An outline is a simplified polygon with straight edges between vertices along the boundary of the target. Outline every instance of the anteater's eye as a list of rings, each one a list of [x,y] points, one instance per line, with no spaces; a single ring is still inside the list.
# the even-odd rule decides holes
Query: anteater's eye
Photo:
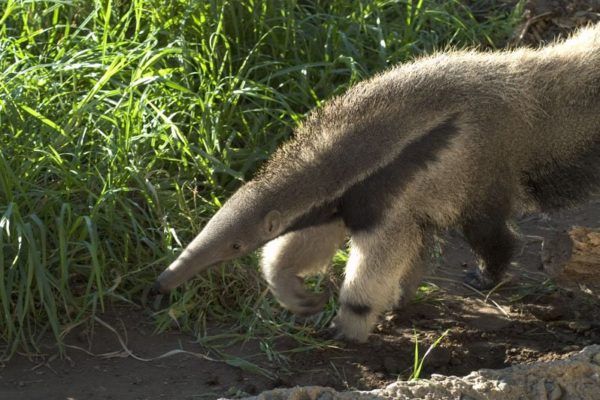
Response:
[[[240,250],[241,248],[241,244],[236,242],[236,244],[235,242],[232,246],[232,248],[235,250]]]

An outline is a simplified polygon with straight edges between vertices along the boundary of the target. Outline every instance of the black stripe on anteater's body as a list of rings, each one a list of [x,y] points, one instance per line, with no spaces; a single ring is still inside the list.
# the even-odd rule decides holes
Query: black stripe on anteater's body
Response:
[[[297,130],[294,138],[279,148],[256,177],[239,189],[168,269],[158,278],[160,289],[169,290],[210,265],[248,253],[267,243],[262,252],[262,269],[274,295],[287,308],[302,315],[318,311],[328,296],[308,294],[301,277],[323,271],[348,235],[351,249],[335,322],[342,335],[353,340],[365,340],[379,313],[411,297],[423,273],[423,265],[434,231],[451,227],[462,227],[465,237],[481,261],[478,275],[471,282],[484,287],[498,281],[509,262],[516,243],[506,221],[517,212],[536,209],[549,210],[575,204],[597,189],[600,181],[600,25],[583,31],[565,42],[537,50],[524,49],[495,53],[461,52],[436,55],[392,69],[358,85],[311,114]]]
[[[336,218],[340,218],[350,232],[373,229],[379,224],[387,203],[394,202],[397,198],[396,192],[403,190],[404,186],[431,162],[435,162],[438,154],[444,147],[449,146],[452,139],[459,132],[453,121],[455,117],[453,116],[441,123],[426,134],[407,145],[404,151],[388,164],[349,188],[337,198],[312,208],[298,218],[286,229],[285,233],[299,230],[311,226],[315,226],[327,223]]]

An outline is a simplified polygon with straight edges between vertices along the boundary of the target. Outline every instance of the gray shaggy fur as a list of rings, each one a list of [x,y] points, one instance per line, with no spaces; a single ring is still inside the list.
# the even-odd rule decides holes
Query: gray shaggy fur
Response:
[[[572,205],[598,189],[600,182],[600,25],[583,30],[566,41],[537,50],[527,49],[485,53],[472,51],[438,54],[396,67],[359,84],[310,114],[291,140],[280,147],[255,178],[240,188],[158,280],[158,288],[166,292],[210,265],[245,254],[269,242],[263,253],[262,269],[273,292],[283,305],[300,314],[317,312],[325,299],[308,293],[303,287],[301,277],[323,271],[346,236],[350,237],[350,255],[340,296],[340,308],[334,324],[343,337],[364,342],[381,312],[409,299],[420,281],[431,237],[438,230],[458,226],[481,261],[477,273],[469,277],[471,283],[485,289],[499,280],[511,258],[515,240],[505,221],[517,212],[529,210],[550,210]]]

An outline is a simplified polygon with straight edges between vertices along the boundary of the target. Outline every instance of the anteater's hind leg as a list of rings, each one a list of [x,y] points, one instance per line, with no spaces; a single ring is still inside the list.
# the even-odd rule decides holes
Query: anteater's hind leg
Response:
[[[400,302],[412,298],[423,273],[422,256],[425,243],[423,229],[408,216],[399,219],[401,224],[383,226],[379,226],[367,231],[359,231],[352,234],[350,255],[346,268],[346,274],[340,295],[340,308],[334,322],[334,326],[339,336],[348,340],[360,342],[366,341],[379,316],[385,311],[390,309]]]
[[[272,293],[282,306],[296,314],[305,316],[314,314],[322,310],[327,301],[329,296],[327,292],[319,294],[310,292],[305,288],[303,277],[323,272],[327,269],[335,253],[343,244],[346,234],[346,229],[341,219],[336,219],[328,223],[310,227],[288,233],[268,243],[264,248],[262,254],[261,269]]]
[[[478,218],[473,218],[463,224],[463,232],[466,239],[478,258],[478,265],[475,271],[468,273],[466,279],[466,283],[480,290],[492,288],[499,282],[509,264],[516,246],[516,240],[515,236],[507,226],[506,218],[504,214],[496,210],[487,213]]]
[[[415,297],[418,289],[423,280],[425,274],[434,270],[434,255],[433,251],[435,244],[433,232],[429,232],[428,230],[423,230],[423,244],[419,257],[415,259],[412,268],[407,269],[406,273],[402,275],[400,283],[400,296],[393,309],[399,310],[408,305]]]

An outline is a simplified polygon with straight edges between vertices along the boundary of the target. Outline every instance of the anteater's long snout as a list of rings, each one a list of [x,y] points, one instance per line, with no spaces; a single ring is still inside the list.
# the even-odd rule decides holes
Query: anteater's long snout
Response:
[[[152,289],[153,291],[165,294],[169,292],[187,281],[200,272],[212,265],[214,263],[202,263],[195,257],[190,257],[190,252],[186,249],[173,263],[159,275]]]
[[[159,293],[166,294],[184,282],[182,275],[184,267],[178,258],[166,269],[159,275],[155,283],[152,288],[152,291],[157,294]]]
[[[193,278],[196,274],[200,273],[210,267],[223,261],[218,239],[213,236],[202,231],[184,250],[158,277],[152,289],[154,292],[167,293],[189,280]]]
[[[239,223],[233,220],[225,205],[211,219],[202,230],[187,246],[182,252],[158,277],[153,289],[161,293],[167,293],[191,279],[196,275],[215,265],[240,255],[231,251],[231,238],[239,234]]]
[[[151,295],[166,294],[170,291],[162,288],[159,280],[156,280],[152,287],[151,286],[150,293]]]

